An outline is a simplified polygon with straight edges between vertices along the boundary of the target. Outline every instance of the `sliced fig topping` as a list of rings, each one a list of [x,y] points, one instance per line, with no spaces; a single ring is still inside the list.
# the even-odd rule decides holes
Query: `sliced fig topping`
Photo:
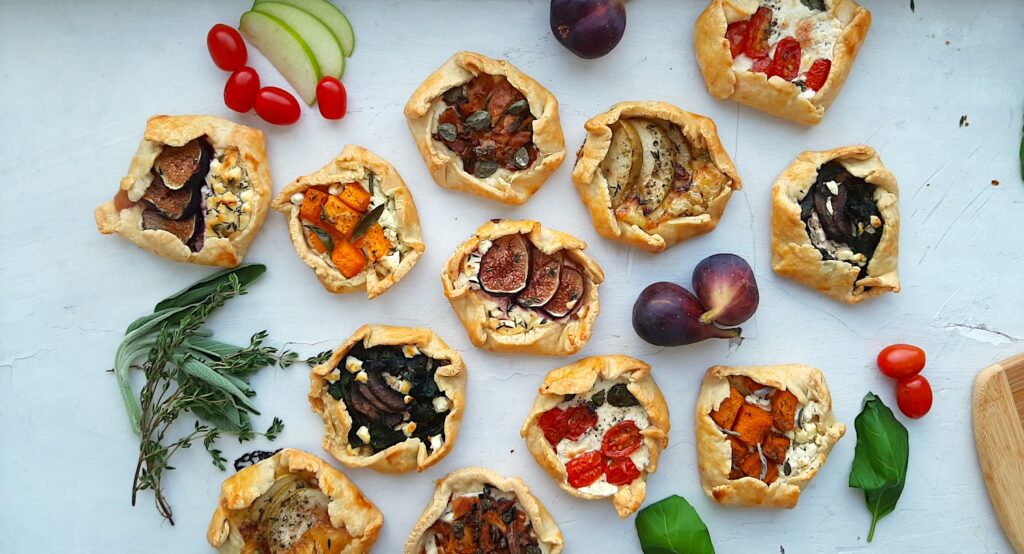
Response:
[[[530,266],[529,246],[526,238],[517,233],[495,239],[490,249],[482,256],[479,271],[480,284],[485,291],[498,294],[519,293],[526,285]]]
[[[530,248],[531,261],[528,281],[526,286],[517,298],[518,303],[525,307],[539,307],[551,300],[558,288],[562,266],[562,255],[559,251],[551,255],[546,254],[536,248]]]
[[[164,216],[170,219],[181,219],[193,215],[198,206],[201,195],[195,187],[187,187],[176,190],[168,188],[159,174],[154,174],[152,182],[145,191],[142,199],[155,208]]]
[[[207,174],[213,151],[212,147],[202,138],[197,138],[179,147],[165,145],[154,162],[153,171],[162,177],[165,185],[172,190],[180,189],[186,186],[196,186]]]
[[[169,219],[160,214],[160,212],[152,208],[147,208],[142,215],[142,226],[144,230],[161,230],[166,231],[174,235],[183,243],[187,243],[191,242],[196,230],[196,222],[195,217],[183,220],[175,220]]]
[[[582,273],[574,268],[563,266],[560,277],[560,283],[554,295],[548,303],[544,305],[543,309],[552,316],[557,318],[565,316],[573,312],[578,306],[584,290],[584,279]]]

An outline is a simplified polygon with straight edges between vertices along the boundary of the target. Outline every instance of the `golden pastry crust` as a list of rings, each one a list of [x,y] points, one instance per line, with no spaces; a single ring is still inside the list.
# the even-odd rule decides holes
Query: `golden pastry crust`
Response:
[[[363,325],[345,343],[335,350],[331,358],[311,370],[311,389],[308,396],[313,411],[321,415],[325,426],[323,448],[348,467],[368,467],[386,473],[401,473],[413,470],[423,471],[444,458],[451,450],[457,437],[465,406],[467,370],[459,353],[449,348],[433,331],[426,329],[377,325]],[[427,447],[419,438],[411,437],[384,450],[368,456],[363,455],[353,449],[349,442],[349,433],[352,427],[352,419],[344,402],[334,399],[328,391],[330,373],[340,366],[344,372],[343,360],[351,348],[360,341],[367,347],[382,345],[415,346],[424,354],[435,359],[448,359],[450,364],[436,368],[435,382],[451,403],[451,410],[444,423],[444,440],[440,448],[428,452]]]
[[[717,99],[730,99],[773,115],[806,125],[815,125],[820,122],[826,110],[836,98],[847,78],[871,24],[872,17],[870,12],[852,0],[832,0],[830,12],[844,26],[834,46],[828,78],[822,88],[809,98],[801,98],[799,87],[779,77],[767,78],[766,74],[749,71],[737,71],[733,69],[733,59],[728,41],[725,37],[726,27],[733,22],[749,18],[757,9],[760,3],[756,0],[712,0],[695,23],[694,43],[697,61],[709,92]]]
[[[716,227],[734,190],[742,189],[742,182],[734,165],[721,143],[714,123],[710,118],[687,112],[667,102],[619,102],[609,110],[588,120],[585,125],[587,135],[572,174],[573,181],[590,213],[595,228],[602,236],[655,252],[660,252],[678,242],[709,232]],[[718,195],[710,199],[703,214],[670,218],[650,230],[619,220],[614,213],[607,180],[599,167],[611,148],[613,131],[610,126],[621,120],[631,118],[647,118],[667,121],[678,126],[688,142],[706,148],[711,161],[730,181]]]
[[[846,425],[835,422],[830,394],[821,371],[810,366],[789,364],[772,366],[713,366],[707,370],[698,397],[695,415],[695,430],[699,472],[705,493],[721,505],[791,508],[796,506],[801,493],[823,466],[831,449],[845,433]],[[787,476],[781,475],[770,486],[753,477],[730,479],[732,463],[732,450],[729,440],[710,416],[730,394],[729,376],[746,376],[761,384],[791,392],[802,406],[813,400],[821,405],[817,430],[821,439],[815,456],[806,468]]]
[[[316,478],[319,489],[327,495],[330,500],[328,511],[331,525],[336,529],[343,529],[353,540],[339,552],[346,554],[364,554],[369,552],[376,541],[383,523],[383,515],[373,503],[343,474],[318,457],[301,450],[285,448],[267,459],[241,470],[223,482],[219,503],[208,526],[207,539],[210,544],[224,554],[238,554],[258,551],[258,544],[246,544],[237,523],[245,518],[249,509],[258,498],[269,490],[278,478],[287,474],[309,475]]]
[[[118,195],[126,196],[131,205],[124,208],[113,200],[98,205],[94,214],[98,230],[103,234],[118,234],[146,250],[174,261],[216,266],[233,267],[241,263],[247,249],[264,221],[270,202],[272,188],[263,133],[259,130],[237,124],[219,117],[194,115],[176,116],[159,115],[149,119],[140,146],[131,161],[128,173],[121,181]],[[246,227],[228,238],[206,236],[201,251],[194,252],[169,231],[142,228],[143,205],[140,200],[152,181],[151,170],[164,145],[181,146],[204,135],[217,150],[236,148],[240,155],[239,162],[246,172],[253,195],[250,219]]]
[[[565,156],[565,143],[558,112],[558,102],[554,95],[539,83],[505,60],[495,60],[474,52],[463,51],[455,54],[425,80],[414,92],[406,105],[404,112],[410,130],[429,171],[437,184],[445,188],[467,192],[508,204],[521,205],[529,199],[561,164]],[[489,177],[481,179],[464,171],[460,157],[432,137],[436,126],[441,95],[450,89],[468,82],[474,77],[481,74],[503,76],[526,97],[533,117],[533,142],[538,149],[537,160],[525,169],[512,172],[500,169]]]
[[[274,199],[272,206],[288,219],[289,233],[294,247],[301,260],[314,270],[316,276],[326,290],[336,293],[347,293],[366,289],[368,298],[372,299],[384,293],[407,274],[420,258],[425,248],[417,212],[411,193],[398,172],[390,163],[365,148],[348,144],[339,155],[315,173],[303,176],[288,184]],[[366,267],[360,274],[348,279],[335,267],[316,254],[306,242],[299,213],[301,208],[290,200],[295,193],[304,193],[309,187],[338,183],[361,182],[366,178],[367,168],[377,176],[376,181],[386,196],[394,200],[395,208],[395,220],[401,241],[408,249],[395,269],[382,277],[376,273],[376,264],[368,262]]]
[[[475,346],[495,352],[526,353],[541,355],[569,355],[578,352],[587,342],[592,334],[594,323],[600,311],[597,288],[604,279],[604,272],[597,263],[583,252],[586,243],[566,233],[545,228],[537,221],[523,220],[493,220],[479,227],[475,234],[460,245],[446,263],[441,276],[444,292]],[[492,241],[498,237],[521,233],[538,249],[548,255],[560,251],[584,274],[585,290],[574,313],[559,319],[549,319],[547,323],[537,325],[528,330],[501,327],[489,314],[491,299],[489,293],[472,288],[468,282],[459,278],[466,258],[476,250],[481,241]]]
[[[520,433],[537,462],[552,476],[563,490],[577,497],[591,500],[610,498],[620,518],[624,518],[639,509],[645,497],[647,476],[655,472],[660,454],[667,446],[670,422],[667,404],[659,388],[650,374],[650,366],[640,360],[622,355],[590,356],[549,372],[539,390],[536,400],[521,429]],[[586,393],[593,389],[599,379],[607,381],[624,380],[628,389],[647,413],[650,424],[640,432],[649,451],[649,463],[641,472],[640,476],[628,485],[619,486],[617,492],[610,497],[586,493],[568,484],[566,468],[559,459],[555,450],[547,440],[537,421],[542,414],[563,402],[565,395]]]
[[[855,145],[818,152],[803,152],[777,179],[772,190],[772,266],[775,272],[806,285],[841,301],[852,304],[889,292],[900,292],[898,272],[899,213],[898,204],[899,189],[895,178],[883,164],[874,149],[865,145]],[[858,279],[860,267],[847,262],[836,260],[823,260],[822,254],[812,244],[802,218],[799,202],[809,191],[817,177],[819,167],[828,161],[838,161],[852,174],[875,186],[874,199],[883,219],[882,236],[867,266],[867,276]]]
[[[454,471],[437,481],[434,494],[430,502],[415,525],[405,545],[404,554],[422,554],[425,550],[424,541],[428,530],[443,514],[453,496],[458,494],[481,491],[484,485],[490,485],[505,493],[513,494],[528,517],[539,541],[548,554],[560,554],[564,548],[563,537],[553,517],[520,479],[515,477],[506,478],[488,469],[476,467],[470,467]]]

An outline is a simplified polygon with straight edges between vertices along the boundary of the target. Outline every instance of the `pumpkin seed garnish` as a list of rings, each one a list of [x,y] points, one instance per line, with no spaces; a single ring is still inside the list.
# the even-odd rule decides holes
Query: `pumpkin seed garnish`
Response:
[[[515,102],[508,106],[507,113],[513,115],[521,115],[527,112],[529,107],[528,102],[524,99]]]
[[[366,233],[372,225],[376,223],[383,212],[385,208],[386,203],[382,203],[369,212],[361,218],[352,235],[352,240],[358,239]]]
[[[464,122],[473,129],[478,131],[486,129],[490,127],[491,123],[489,112],[481,110],[483,111],[478,111],[470,115]]]
[[[467,99],[465,91],[465,87],[459,87],[450,89],[443,94],[442,97],[447,104],[456,104]]]
[[[496,172],[498,168],[498,162],[491,160],[480,160],[476,162],[474,169],[474,175],[478,178],[485,178],[490,176]]]
[[[515,153],[513,157],[513,161],[516,167],[522,169],[526,168],[529,163],[529,154],[525,146],[519,148]]]
[[[441,136],[443,140],[448,141],[452,141],[456,140],[457,136],[457,129],[455,125],[451,123],[440,123],[437,128],[437,133]]]

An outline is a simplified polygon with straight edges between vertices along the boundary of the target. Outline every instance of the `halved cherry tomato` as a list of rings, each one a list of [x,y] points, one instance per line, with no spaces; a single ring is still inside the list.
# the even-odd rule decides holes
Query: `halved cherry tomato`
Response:
[[[325,76],[319,81],[316,91],[317,102],[321,114],[325,119],[334,120],[340,119],[344,117],[347,111],[347,93],[343,84],[336,78],[329,76]]]
[[[770,57],[764,56],[766,57],[755,59],[752,65],[751,71],[758,73],[765,73],[767,74],[770,68],[772,61]]]
[[[920,375],[916,375],[906,379],[900,380],[897,384],[897,402],[900,409],[906,416],[915,419],[921,418],[930,411],[933,401],[933,396],[930,384],[926,378]]]
[[[753,59],[763,58],[769,55],[770,46],[768,42],[770,31],[770,26],[773,18],[771,9],[764,6],[760,6],[750,19],[747,36],[743,52],[749,57]]]
[[[566,431],[566,415],[565,410],[555,407],[541,414],[538,420],[538,425],[544,433],[545,437],[552,446],[556,446],[565,437]]]
[[[234,71],[229,77],[226,83],[224,93],[225,105],[236,112],[245,113],[251,110],[260,89],[260,79],[258,73],[252,68],[247,65]]]
[[[605,462],[604,457],[599,451],[593,450],[584,453],[570,460],[566,465],[567,479],[569,484],[575,488],[579,488],[587,486],[598,480],[605,471]]]
[[[894,344],[884,348],[878,355],[877,360],[878,367],[884,375],[894,379],[903,379],[911,377],[921,372],[926,362],[925,352],[919,347],[908,344]]]
[[[794,37],[785,37],[777,43],[770,71],[769,76],[778,76],[788,81],[795,79],[799,73],[801,61],[802,51],[800,44]]]
[[[748,30],[750,23],[748,20],[732,22],[727,28],[725,36],[729,42],[732,56],[734,58],[743,53],[747,37]]]
[[[584,404],[578,404],[566,409],[566,437],[574,441],[579,439],[584,434],[595,426],[598,420],[598,417],[596,412]]]
[[[642,438],[640,430],[634,421],[627,420],[619,423],[609,429],[602,439],[601,452],[607,456],[614,458],[618,458],[627,456],[639,449],[642,444]]]
[[[300,117],[300,108],[298,102],[290,93],[280,88],[271,86],[260,89],[257,94],[254,104],[255,111],[263,120],[276,125],[289,125],[295,123]]]
[[[241,36],[236,29],[227,25],[218,23],[211,28],[207,37],[207,46],[214,63],[221,69],[227,71],[234,71],[244,66],[247,60],[247,49]]]
[[[613,485],[619,486],[628,484],[635,480],[640,475],[640,471],[629,457],[624,457],[610,460],[606,469],[605,475],[608,482]]]
[[[805,81],[806,86],[812,90],[816,91],[820,90],[827,80],[830,71],[831,61],[827,59],[819,58],[813,62],[807,73]]]

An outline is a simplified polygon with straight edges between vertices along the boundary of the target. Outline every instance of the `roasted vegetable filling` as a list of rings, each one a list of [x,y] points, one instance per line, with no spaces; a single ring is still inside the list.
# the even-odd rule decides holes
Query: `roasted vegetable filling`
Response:
[[[453,496],[445,513],[429,528],[423,554],[542,554],[539,542],[531,522],[514,496],[502,492],[489,485],[485,485],[481,493]]]
[[[538,151],[533,142],[533,118],[527,99],[503,76],[480,74],[464,85],[448,90],[442,95],[443,105],[433,135],[434,140],[441,142],[461,158],[464,171],[478,178],[488,178],[500,169],[513,172],[530,167],[537,158]]]
[[[259,497],[247,512],[248,518],[238,526],[246,545],[257,545],[258,552],[272,554],[298,552],[339,553],[353,540],[344,528],[337,529],[332,526],[328,512],[329,498],[318,486],[315,476],[288,473],[278,477],[270,489]]]
[[[440,448],[445,439],[444,423],[452,408],[452,402],[438,386],[435,377],[437,368],[449,365],[449,360],[432,358],[422,353],[414,346],[374,346],[368,348],[361,342],[353,346],[333,373],[328,376],[328,393],[336,400],[343,402],[352,420],[352,426],[349,432],[349,443],[354,452],[364,455],[371,455],[412,438],[419,439],[431,453]]]

